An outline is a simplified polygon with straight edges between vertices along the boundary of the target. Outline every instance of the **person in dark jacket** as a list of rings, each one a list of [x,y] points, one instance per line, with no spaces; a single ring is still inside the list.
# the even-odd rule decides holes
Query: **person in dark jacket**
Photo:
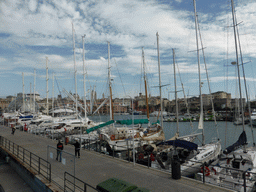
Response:
[[[16,129],[15,126],[12,128],[12,133],[10,133],[14,135]]]
[[[80,144],[77,140],[75,144],[74,143],[75,149],[75,156],[79,158],[80,158]]]
[[[59,161],[61,162],[62,157],[61,159],[63,147],[63,143],[61,143],[60,139],[57,144],[57,156],[56,160],[58,160],[59,155],[60,156],[60,160]]]

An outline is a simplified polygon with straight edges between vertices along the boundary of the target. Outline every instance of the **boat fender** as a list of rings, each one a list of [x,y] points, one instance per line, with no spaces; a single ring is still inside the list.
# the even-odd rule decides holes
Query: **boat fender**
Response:
[[[205,176],[209,176],[210,175],[210,171],[209,167],[205,166]],[[203,173],[203,165],[201,168],[201,173]]]
[[[27,131],[28,129],[26,123],[25,123],[24,127],[24,131]]]

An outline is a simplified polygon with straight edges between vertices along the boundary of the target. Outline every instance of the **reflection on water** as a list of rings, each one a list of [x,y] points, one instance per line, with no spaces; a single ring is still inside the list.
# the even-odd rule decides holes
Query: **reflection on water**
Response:
[[[222,150],[235,142],[236,142],[242,131],[243,130],[242,125],[237,126],[233,124],[233,122],[218,121],[217,124],[218,131],[219,135],[219,139],[221,140],[222,146]],[[207,122],[207,120],[204,124],[205,142],[208,143],[218,138],[218,136],[216,128],[215,123],[211,121]],[[179,122],[179,130],[180,136],[191,134],[193,131],[200,134],[201,130],[197,130],[198,122],[194,122],[192,123],[193,129],[191,128],[190,123],[191,122]],[[177,129],[176,122],[164,122],[164,131],[166,139],[169,139],[175,135]],[[247,141],[249,146],[252,146],[253,142],[252,137],[252,133],[251,128],[249,125],[245,125],[245,128],[247,136]],[[109,115],[106,115],[102,116],[88,116],[91,120],[99,122],[100,121],[104,122],[109,120]],[[132,119],[132,115],[118,115],[114,117],[115,120],[119,120]],[[144,115],[133,115],[134,119],[142,119],[147,117]],[[200,144],[201,144],[202,139],[201,135],[197,137],[200,138],[195,140],[195,143]],[[152,123],[157,121],[157,117],[150,117],[150,122]],[[254,130],[256,128],[253,128],[253,132]]]

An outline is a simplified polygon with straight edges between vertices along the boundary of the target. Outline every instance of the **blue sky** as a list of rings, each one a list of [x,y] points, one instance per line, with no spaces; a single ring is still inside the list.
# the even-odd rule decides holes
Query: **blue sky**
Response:
[[[52,74],[55,74],[54,91],[55,98],[63,88],[68,91],[75,92],[72,26],[73,21],[75,33],[77,78],[78,95],[83,96],[82,36],[86,34],[85,43],[86,83],[87,90],[95,86],[99,98],[103,95],[108,95],[107,79],[108,65],[108,50],[107,41],[110,41],[111,70],[113,81],[113,91],[114,97],[135,96],[140,92],[144,93],[144,85],[142,85],[142,70],[141,47],[144,47],[146,67],[150,95],[159,96],[159,90],[153,86],[158,86],[158,73],[156,31],[159,33],[161,72],[161,78],[162,84],[171,84],[163,88],[163,97],[173,99],[175,94],[171,93],[174,89],[173,80],[173,60],[172,51],[174,47],[181,79],[187,95],[199,95],[195,32],[193,0],[182,0],[164,1],[150,0],[146,1],[132,0],[128,1],[124,0],[112,1],[103,0],[75,1],[59,0],[45,1],[27,0],[23,1],[17,0],[6,0],[0,2],[0,64],[1,68],[0,79],[1,83],[0,90],[0,96],[14,95],[22,90],[22,71],[24,75],[26,93],[33,92],[34,80],[34,68],[36,72],[36,90],[42,97],[46,97],[46,57],[49,57],[49,97],[52,97]],[[230,0],[221,1],[199,0],[196,1],[198,17],[200,27],[212,92],[221,91],[231,92],[233,99],[237,94],[237,79],[235,67],[229,64],[235,60],[235,54],[233,33],[232,24]],[[245,65],[245,71],[251,100],[256,98],[254,70],[256,53],[255,49],[256,39],[254,27],[256,21],[255,16],[256,4],[253,0],[235,1],[236,11],[238,23],[242,22],[239,26],[239,30],[244,62],[250,62]],[[200,58],[203,87],[202,90],[205,95],[209,93],[206,78],[203,57]],[[178,76],[178,89],[181,90],[181,82]],[[178,97],[182,97],[181,92]]]

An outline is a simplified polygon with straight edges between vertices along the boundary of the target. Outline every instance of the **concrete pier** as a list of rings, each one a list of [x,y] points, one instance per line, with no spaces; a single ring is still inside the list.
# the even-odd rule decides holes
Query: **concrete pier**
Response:
[[[202,182],[183,177],[178,180],[173,180],[171,174],[166,172],[160,171],[137,164],[134,167],[133,163],[125,161],[102,154],[87,150],[81,149],[81,158],[75,158],[75,167],[72,165],[67,165],[55,160],[56,156],[52,158],[56,161],[51,160],[52,176],[53,181],[63,187],[64,179],[63,171],[72,172],[75,170],[75,176],[79,179],[95,187],[101,182],[113,177],[123,180],[141,187],[146,188],[153,192],[168,192],[172,191],[183,192],[200,192],[231,191],[231,190],[220,188],[220,187],[202,183]],[[31,134],[17,130],[13,136],[11,133],[11,128],[0,126],[0,135],[44,159],[47,160],[48,152],[47,151],[48,145],[56,147],[57,141],[49,139],[48,138]],[[74,145],[64,145],[64,151],[70,154],[75,154]]]

